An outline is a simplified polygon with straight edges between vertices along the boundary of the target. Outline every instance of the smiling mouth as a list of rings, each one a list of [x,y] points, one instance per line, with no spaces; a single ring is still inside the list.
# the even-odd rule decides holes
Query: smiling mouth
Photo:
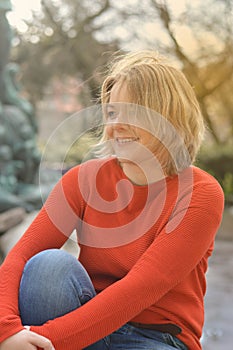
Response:
[[[140,139],[136,138],[116,138],[115,141],[119,144],[128,144],[134,142],[136,142]]]

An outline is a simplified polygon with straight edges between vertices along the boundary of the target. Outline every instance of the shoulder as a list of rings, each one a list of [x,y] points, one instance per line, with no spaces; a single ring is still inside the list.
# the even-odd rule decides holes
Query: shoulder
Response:
[[[177,184],[179,193],[185,195],[185,193],[206,193],[216,195],[223,197],[223,192],[222,188],[216,179],[211,175],[205,171],[195,166],[191,166],[185,169],[174,178]],[[173,185],[172,181],[171,182]]]
[[[116,158],[114,157],[110,157],[106,158],[98,158],[92,159],[80,164],[79,167],[80,167],[86,171],[90,171],[94,169],[109,168],[114,167],[116,163]]]
[[[78,187],[83,186],[87,187],[87,183],[92,187],[97,180],[102,183],[110,177],[114,176],[109,174],[115,174],[118,166],[116,162],[115,158],[111,157],[112,158],[98,159],[92,159],[71,168],[64,174],[62,178],[62,182],[69,185],[77,183]]]
[[[96,159],[92,159],[88,160],[83,163],[77,165],[69,169],[63,176],[64,177],[70,177],[75,176],[81,171],[83,171],[87,174],[85,175],[92,174],[93,172],[93,170],[105,168],[113,168],[115,165],[115,158],[111,157],[112,158]]]
[[[87,179],[96,179],[101,176],[102,179],[107,178],[110,176],[108,175],[115,173],[117,169],[117,165],[116,160],[114,157],[108,157],[110,158],[92,159],[87,161],[79,165],[79,177],[83,176]]]
[[[178,199],[177,201],[180,205],[188,207],[189,206],[198,210],[208,212],[213,214],[217,212],[221,214],[223,210],[224,204],[224,196],[223,191],[220,185],[216,179],[211,175],[205,171],[195,166],[190,166],[192,167],[187,168],[182,172],[178,174],[177,189],[178,193],[177,197]]]
[[[199,187],[203,187],[207,186],[207,188],[211,188],[223,196],[223,192],[222,188],[219,183],[212,175],[201,169],[195,166],[192,166],[193,172],[193,182],[195,186]]]
[[[220,225],[224,208],[224,196],[222,188],[215,178],[208,173],[197,167],[191,166],[178,175],[178,191],[177,202],[170,218],[172,228],[175,220],[179,222],[186,218],[189,226],[191,222],[196,222],[204,227],[205,225],[214,227],[215,230]]]
[[[205,207],[208,211],[216,211],[222,212],[224,205],[224,196],[223,189],[215,178],[211,175],[205,171],[197,167],[193,166],[193,197],[194,201],[200,205],[201,207]]]

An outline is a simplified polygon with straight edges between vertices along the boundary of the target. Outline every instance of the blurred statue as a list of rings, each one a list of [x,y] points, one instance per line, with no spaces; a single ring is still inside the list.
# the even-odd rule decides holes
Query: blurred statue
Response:
[[[29,123],[35,133],[38,131],[38,127],[36,122],[35,113],[34,109],[31,103],[21,96],[20,93],[21,87],[17,80],[17,76],[19,73],[20,68],[18,67],[20,66],[15,63],[8,63],[5,67],[3,79],[3,83],[5,87],[4,97],[3,95],[2,103],[9,105],[13,105],[19,108],[25,115],[28,119]]]
[[[9,56],[10,52],[12,35],[12,31],[10,27],[9,23],[6,17],[6,13],[12,9],[11,2],[8,0],[0,0],[0,44],[1,42],[0,49],[0,97],[4,96],[5,92],[5,88],[3,80],[4,80],[5,68],[9,60]],[[2,102],[2,97],[1,100]]]
[[[37,126],[34,109],[30,102],[23,98],[20,93],[21,88],[18,82],[17,77],[20,68],[17,64],[8,62],[10,53],[12,34],[6,15],[7,12],[11,10],[11,2],[8,0],[0,0],[0,102],[0,213],[12,208],[19,207],[23,207],[26,211],[30,211],[40,208],[42,204],[40,189],[37,183],[38,177],[38,170],[40,159],[40,153],[37,146],[36,141]],[[44,194],[50,190],[42,189]]]
[[[1,145],[0,150],[0,213],[9,209],[16,207],[23,207],[26,211],[30,211],[34,209],[32,204],[26,202],[18,196],[16,195],[17,193],[18,182],[17,177],[17,171],[24,165],[19,161],[14,161],[12,158],[12,152],[10,147],[6,145]]]
[[[34,182],[38,172],[38,168],[40,160],[40,154],[37,147],[36,140],[33,128],[29,122],[27,116],[18,108],[14,106],[10,105],[4,105],[3,108],[3,113],[2,118],[0,115],[0,120],[1,124],[6,126],[6,132],[5,141],[11,148],[13,155],[13,159],[22,161],[24,165],[21,170],[18,174],[19,181],[30,184]]]

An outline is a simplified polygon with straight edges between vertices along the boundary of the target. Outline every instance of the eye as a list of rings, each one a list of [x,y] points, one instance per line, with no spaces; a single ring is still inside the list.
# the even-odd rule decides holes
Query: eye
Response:
[[[107,110],[106,113],[107,119],[114,120],[116,117],[117,119],[117,112],[113,110]]]

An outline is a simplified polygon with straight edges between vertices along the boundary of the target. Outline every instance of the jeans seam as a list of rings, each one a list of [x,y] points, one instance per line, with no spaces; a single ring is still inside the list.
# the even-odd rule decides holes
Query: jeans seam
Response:
[[[88,293],[82,293],[81,297],[80,295],[79,298],[82,303],[86,303],[87,302],[93,298],[93,296]]]
[[[168,346],[169,345],[176,347],[177,349],[184,350],[188,350],[188,349],[184,343],[174,336],[173,336],[169,333],[164,333],[164,340],[168,342]]]

